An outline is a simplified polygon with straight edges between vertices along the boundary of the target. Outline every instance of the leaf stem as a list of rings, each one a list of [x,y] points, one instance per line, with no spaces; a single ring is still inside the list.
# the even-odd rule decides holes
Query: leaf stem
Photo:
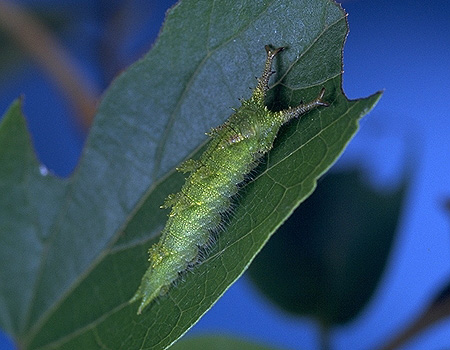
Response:
[[[320,331],[319,337],[320,345],[319,349],[322,350],[331,350],[331,344],[330,327],[322,322],[319,322],[319,333]]]

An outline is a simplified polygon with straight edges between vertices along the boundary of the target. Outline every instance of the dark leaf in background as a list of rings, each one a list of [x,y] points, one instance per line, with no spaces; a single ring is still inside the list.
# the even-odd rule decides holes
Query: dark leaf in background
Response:
[[[323,325],[333,325],[345,323],[353,319],[367,303],[377,286],[386,263],[396,230],[405,192],[405,184],[394,193],[385,193],[373,190],[362,181],[361,174],[356,170],[327,174],[319,183],[315,192],[302,204],[269,241],[250,267],[249,274],[259,289],[274,302],[288,312],[301,316],[307,315],[319,320]]]

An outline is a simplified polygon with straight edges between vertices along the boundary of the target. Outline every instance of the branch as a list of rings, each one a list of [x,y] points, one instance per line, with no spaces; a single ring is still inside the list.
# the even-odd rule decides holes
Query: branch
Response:
[[[54,36],[42,23],[19,6],[6,0],[0,0],[0,28],[6,32],[20,48],[33,58],[48,74],[60,88],[73,106],[79,117],[79,121],[82,127],[87,129],[91,124],[97,108],[98,94],[90,82],[84,75],[82,71],[63,47],[59,44]]]
[[[413,338],[432,325],[441,320],[450,316],[450,295],[436,301],[426,310],[419,316],[419,318],[404,331],[383,347],[379,350],[392,350],[400,348],[405,343]]]

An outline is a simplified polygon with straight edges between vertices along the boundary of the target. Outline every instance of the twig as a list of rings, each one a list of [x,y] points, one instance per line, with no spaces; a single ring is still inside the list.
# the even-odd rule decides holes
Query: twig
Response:
[[[442,319],[446,318],[450,316],[450,294],[444,298],[432,303],[429,308],[422,313],[419,318],[404,331],[383,347],[379,350],[391,350],[400,348],[405,343],[410,340],[414,337],[433,324]]]
[[[53,34],[41,23],[34,17],[28,13],[21,7],[6,0],[0,0],[0,28],[4,30],[14,41],[18,45],[36,61],[51,77],[62,90],[74,107],[78,115],[81,126],[87,129],[91,124],[96,111],[98,93],[96,93],[92,85],[64,48],[59,44]]]

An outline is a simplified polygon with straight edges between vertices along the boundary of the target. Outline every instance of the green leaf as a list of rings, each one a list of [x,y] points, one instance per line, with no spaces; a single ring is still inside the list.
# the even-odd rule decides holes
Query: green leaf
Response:
[[[406,183],[391,194],[375,191],[362,181],[360,171],[353,170],[343,172],[327,174],[307,201],[297,209],[262,250],[249,269],[249,275],[263,293],[284,310],[300,316],[310,315],[327,326],[348,322],[358,315],[374,293],[383,272],[395,234],[405,192]]]
[[[245,340],[238,339],[230,337],[222,336],[198,336],[193,338],[184,339],[178,342],[169,349],[174,350],[196,350],[200,349],[205,350],[275,350],[275,348],[266,346]]]
[[[365,99],[348,101],[341,91],[342,47],[347,31],[346,14],[332,1],[305,0],[290,4],[280,0],[267,2],[250,0],[224,4],[201,0],[184,0],[171,9],[158,40],[148,55],[116,79],[102,101],[77,171],[67,183],[47,176],[44,189],[35,188],[34,182],[43,181],[35,159],[22,164],[21,157],[6,166],[15,157],[13,148],[8,148],[0,160],[0,168],[7,167],[0,180],[9,184],[1,199],[7,223],[0,233],[0,243],[14,241],[14,246],[1,251],[5,261],[0,292],[1,327],[6,329],[24,349],[160,349],[167,348],[191,327],[244,271],[271,235],[302,200],[313,191],[317,178],[331,166],[358,128],[358,120],[372,108],[380,97],[379,93]],[[224,121],[239,104],[237,97],[248,98],[264,65],[264,44],[288,47],[277,60],[271,105],[278,108],[314,98],[323,85],[326,89],[325,99],[331,106],[311,113],[283,128],[273,149],[254,174],[253,179],[237,196],[232,217],[203,262],[184,275],[181,281],[140,316],[136,316],[137,304],[128,304],[147,266],[147,250],[156,239],[165,222],[167,211],[158,209],[166,195],[179,189],[183,182],[183,175],[174,172],[174,167],[205,142],[205,132]],[[18,115],[5,119],[1,135],[7,134],[9,119],[18,124]],[[32,179],[25,181],[14,174],[22,172],[31,173]],[[21,212],[25,202],[33,215]],[[4,280],[16,282],[13,287],[6,287]],[[27,248],[30,244],[36,252],[29,255]],[[22,277],[18,269],[26,270]],[[31,152],[28,140],[26,151]]]
[[[67,188],[67,181],[59,179],[46,175],[47,170],[38,164],[31,146],[31,141],[21,111],[21,101],[14,102],[4,117],[0,126],[0,267],[0,313],[1,327],[13,335],[22,332],[29,314],[28,313],[34,301],[33,290],[39,275],[39,261],[44,254],[45,244],[51,239],[50,235],[51,227],[56,220],[59,208],[57,204],[63,201]]]

